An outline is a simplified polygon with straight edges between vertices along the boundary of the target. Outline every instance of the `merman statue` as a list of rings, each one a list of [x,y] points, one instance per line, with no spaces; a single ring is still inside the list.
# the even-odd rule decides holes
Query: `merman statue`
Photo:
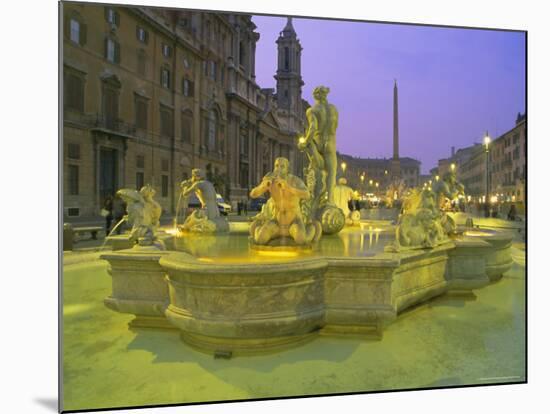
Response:
[[[116,193],[127,203],[127,215],[125,218],[132,227],[130,234],[130,242],[143,246],[154,246],[160,249],[164,249],[164,245],[156,236],[157,231],[162,210],[161,206],[153,198],[156,192],[151,185],[145,185],[139,191],[132,189],[121,189]]]
[[[301,202],[310,199],[310,194],[302,179],[289,173],[289,160],[283,157],[278,157],[275,162],[273,171],[264,176],[261,183],[250,192],[250,198],[258,198],[266,193],[270,193],[270,198],[260,213],[255,218],[250,229],[251,238],[254,244],[265,245],[277,239],[284,239],[290,237],[296,245],[306,245],[319,239],[321,232],[320,222],[304,220]]]

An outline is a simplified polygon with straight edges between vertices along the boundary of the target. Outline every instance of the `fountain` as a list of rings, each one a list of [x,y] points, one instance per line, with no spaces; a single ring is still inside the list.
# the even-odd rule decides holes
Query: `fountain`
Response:
[[[207,198],[209,187],[198,170],[194,172],[195,181],[182,183],[183,195],[195,190],[207,210],[187,218],[188,228],[171,235],[165,250],[142,245],[159,239],[158,231],[151,222],[145,230],[137,226],[138,242],[133,248],[102,254],[102,258],[109,261],[113,292],[104,301],[110,309],[135,315],[131,327],[168,328],[177,330],[184,342],[202,351],[228,356],[274,351],[301,344],[320,335],[363,335],[380,338],[384,330],[403,310],[449,291],[471,292],[496,280],[511,267],[511,236],[504,233],[467,231],[458,233],[453,221],[439,210],[438,198],[442,191],[430,189],[416,190],[404,205],[404,212],[395,226],[385,222],[361,221],[358,226],[345,226],[345,213],[336,205],[334,148],[337,110],[325,100],[329,88],[317,87],[314,93],[316,104],[308,110],[309,128],[304,137],[298,137],[298,148],[307,154],[306,182],[289,173],[289,160],[278,157],[273,168],[251,192],[253,198],[269,192],[270,199],[251,223],[225,223],[224,232],[218,232],[219,223]]]

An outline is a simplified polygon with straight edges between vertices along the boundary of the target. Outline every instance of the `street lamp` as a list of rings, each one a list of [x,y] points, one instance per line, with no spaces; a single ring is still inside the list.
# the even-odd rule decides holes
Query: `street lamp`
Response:
[[[343,175],[345,175],[345,171],[347,167],[346,161],[345,163],[344,160],[341,164],[341,168],[342,168]]]
[[[485,217],[489,217],[489,148],[491,140],[490,136],[489,135],[487,130],[484,138],[483,143],[485,148],[486,158],[486,169],[485,202]]]

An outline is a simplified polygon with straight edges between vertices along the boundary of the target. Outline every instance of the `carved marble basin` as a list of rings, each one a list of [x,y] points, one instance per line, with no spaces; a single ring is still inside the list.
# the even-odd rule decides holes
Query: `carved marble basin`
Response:
[[[132,326],[167,327],[179,330],[182,340],[203,351],[233,355],[270,351],[296,345],[322,334],[380,336],[385,326],[390,323],[405,309],[451,290],[466,291],[480,288],[499,278],[512,264],[510,248],[512,238],[510,234],[487,231],[469,233],[432,249],[415,249],[393,253],[383,251],[384,245],[393,239],[394,231],[390,227],[359,226],[345,229],[338,235],[326,236],[311,250],[254,250],[249,248],[247,235],[245,231],[221,235],[203,235],[174,240],[175,250],[160,252],[129,249],[104,254],[102,258],[110,262],[110,273],[113,279],[113,292],[104,302],[112,310],[137,315]]]
[[[243,351],[265,350],[306,340],[309,335],[324,325],[323,278],[327,265],[326,261],[315,258],[297,258],[285,260],[264,260],[261,266],[253,262],[226,261],[216,262],[195,259],[184,253],[177,252],[162,258],[159,265],[166,271],[171,303],[166,310],[166,316],[171,323],[181,330],[183,340],[202,349],[215,351],[226,350],[235,353]]]

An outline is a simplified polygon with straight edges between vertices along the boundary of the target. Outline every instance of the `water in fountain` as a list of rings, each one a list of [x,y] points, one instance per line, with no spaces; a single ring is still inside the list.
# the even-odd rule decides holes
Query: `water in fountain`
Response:
[[[99,251],[103,251],[106,245],[106,243],[108,239],[118,228],[123,223],[128,219],[125,217],[122,218],[122,219],[118,221],[112,229],[106,236],[104,241]]]
[[[182,193],[180,192],[178,199],[174,221],[174,230],[177,230],[177,226],[179,222],[179,218],[180,208],[182,197]]]

